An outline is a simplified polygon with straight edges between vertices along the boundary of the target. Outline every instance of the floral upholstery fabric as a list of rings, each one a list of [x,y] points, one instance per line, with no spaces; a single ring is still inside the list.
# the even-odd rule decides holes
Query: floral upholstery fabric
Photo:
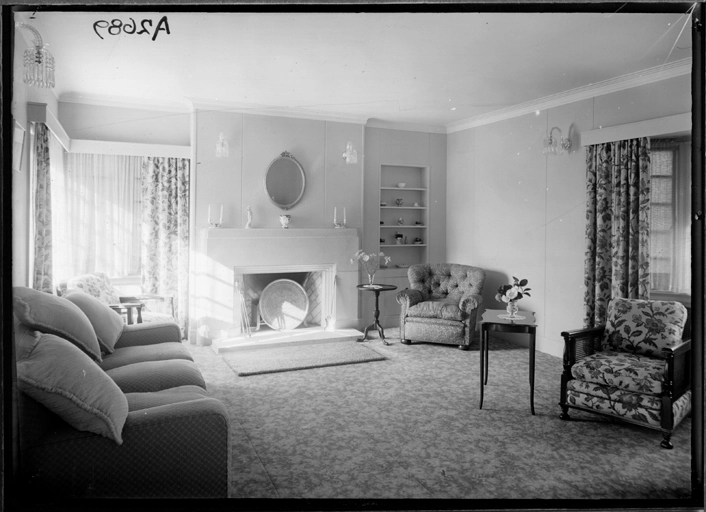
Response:
[[[639,395],[620,394],[620,400],[613,400],[595,395],[598,393],[589,394],[582,392],[575,381],[570,381],[567,391],[567,401],[569,405],[577,406],[604,412],[623,418],[646,424],[654,428],[661,428],[661,415],[660,410],[651,407],[652,403],[651,398],[639,400]],[[691,412],[691,391],[689,391],[672,405],[674,420],[673,426],[674,428]]]
[[[630,406],[638,406],[655,411],[659,414],[661,410],[661,397],[657,395],[637,393],[609,386],[603,385],[577,380],[570,380],[566,387],[571,391],[599,399],[622,404],[627,407]]]
[[[662,392],[666,360],[653,358],[622,352],[607,351],[597,353],[587,357],[576,363],[571,369],[572,376],[578,380],[631,392],[656,395]]]
[[[433,318],[437,318],[460,321],[464,319],[467,315],[466,311],[461,311],[457,303],[444,299],[446,300],[438,300],[424,301],[414,305],[408,309],[408,316],[412,317]]]
[[[112,285],[107,275],[103,273],[97,272],[82,275],[71,278],[67,281],[67,290],[79,289],[97,298],[107,304],[115,304],[120,302],[119,296]]]
[[[662,357],[661,349],[671,347],[681,342],[683,332],[687,316],[686,309],[681,303],[669,301],[656,301],[618,298],[613,300],[609,308],[608,320],[604,334],[603,343],[604,349],[611,349],[654,357]]]

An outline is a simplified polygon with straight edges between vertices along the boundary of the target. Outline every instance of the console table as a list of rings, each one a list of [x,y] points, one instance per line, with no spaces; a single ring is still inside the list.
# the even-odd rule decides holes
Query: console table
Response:
[[[533,312],[521,311],[517,314],[525,318],[511,320],[500,317],[506,315],[506,310],[486,310],[483,314],[481,320],[480,375],[480,403],[479,410],[483,407],[484,387],[488,380],[489,331],[529,334],[529,373],[531,414],[535,415],[534,404],[535,356],[536,332],[536,319]]]

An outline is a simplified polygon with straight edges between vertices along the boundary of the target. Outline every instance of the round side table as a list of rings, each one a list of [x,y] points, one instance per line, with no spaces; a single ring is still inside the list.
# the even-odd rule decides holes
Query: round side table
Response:
[[[379,296],[381,292],[395,290],[398,288],[394,285],[380,284],[362,284],[356,286],[359,290],[375,292],[375,300],[374,321],[372,324],[365,328],[363,338],[358,339],[357,341],[367,341],[367,337],[369,330],[376,329],[385,345],[389,345],[384,336],[384,332],[383,328],[379,322],[379,316],[380,312],[379,307]]]

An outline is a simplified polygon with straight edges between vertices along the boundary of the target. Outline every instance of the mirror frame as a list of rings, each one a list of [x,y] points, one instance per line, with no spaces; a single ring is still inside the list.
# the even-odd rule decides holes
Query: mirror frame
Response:
[[[263,181],[263,185],[268,199],[276,206],[286,211],[290,209],[300,201],[304,193],[306,186],[306,178],[304,170],[302,166],[290,152],[284,150],[281,155],[272,160],[268,166]],[[302,181],[301,190],[297,198],[292,202],[288,204],[283,204],[276,202],[270,194],[267,185],[267,179],[274,164],[283,159],[290,160],[296,165],[301,175]]]

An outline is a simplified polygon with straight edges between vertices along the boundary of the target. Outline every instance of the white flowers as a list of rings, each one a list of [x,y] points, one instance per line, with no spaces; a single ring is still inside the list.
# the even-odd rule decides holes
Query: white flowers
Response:
[[[381,265],[386,265],[392,260],[382,252],[366,254],[362,250],[358,250],[350,261],[354,264],[355,260],[359,261],[369,275],[374,274],[379,269]]]
[[[532,289],[524,287],[528,284],[527,278],[520,280],[513,276],[514,283],[500,286],[495,296],[496,301],[506,303],[515,302],[526,296],[531,296],[528,292]]]

